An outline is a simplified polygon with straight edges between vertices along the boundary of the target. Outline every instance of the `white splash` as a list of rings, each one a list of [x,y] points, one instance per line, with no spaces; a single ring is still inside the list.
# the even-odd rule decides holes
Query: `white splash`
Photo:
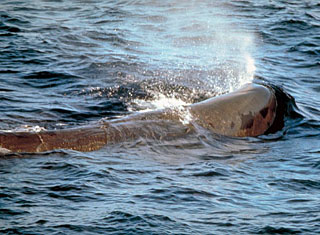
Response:
[[[21,126],[11,130],[2,130],[0,131],[7,132],[38,132],[46,130],[44,127],[36,126],[22,125],[24,126]]]
[[[180,118],[179,121],[184,125],[188,125],[193,119],[191,112],[190,114],[190,109],[186,107],[181,107],[183,106],[179,107],[178,106],[177,110],[179,114]]]
[[[180,122],[185,125],[189,124],[192,119],[192,116],[187,107],[191,104],[179,99],[172,96],[172,97],[165,96],[165,95],[160,93],[154,96],[156,97],[156,98],[152,100],[141,100],[139,99],[133,100],[133,103],[138,106],[140,110],[137,112],[145,112],[164,109],[171,109],[178,113],[180,117]],[[129,107],[129,111],[133,111],[133,107]]]
[[[137,99],[133,100],[133,103],[137,105],[141,110],[138,112],[145,112],[155,110],[164,109],[168,108],[173,109],[185,106],[190,105],[190,103],[188,103],[174,97],[168,97],[163,94],[159,93],[160,94],[155,95],[155,99],[151,100],[145,100]],[[129,108],[129,111],[133,111],[132,108]]]

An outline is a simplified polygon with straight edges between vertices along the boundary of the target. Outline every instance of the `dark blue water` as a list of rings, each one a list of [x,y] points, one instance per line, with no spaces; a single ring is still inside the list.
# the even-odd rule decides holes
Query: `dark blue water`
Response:
[[[81,125],[104,118],[114,118],[139,111],[184,103],[191,103],[234,89],[251,80],[270,83],[281,87],[295,98],[301,118],[287,121],[284,129],[276,134],[254,138],[218,138],[206,133],[165,141],[143,139],[106,147],[98,151],[85,153],[68,150],[61,150],[39,154],[6,155],[0,158],[0,233],[5,234],[220,234],[266,234],[271,233],[286,234],[320,234],[320,3],[311,0],[185,1],[96,1],[92,0],[54,1],[47,0],[23,1],[1,0],[0,5],[0,129],[5,130],[21,130],[58,129]]]

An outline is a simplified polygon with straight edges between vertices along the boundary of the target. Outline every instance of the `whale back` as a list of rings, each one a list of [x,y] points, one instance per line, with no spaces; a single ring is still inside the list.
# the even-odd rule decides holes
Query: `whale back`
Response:
[[[264,134],[269,128],[273,124],[276,114],[277,101],[273,89],[262,85],[254,84],[247,84],[239,90],[195,104],[190,107],[190,111],[193,116],[196,123],[218,134],[237,137],[252,136],[256,136]]]
[[[273,89],[265,86],[254,84],[248,84],[239,90],[192,105],[188,108],[193,118],[190,124],[195,125],[184,125],[180,120],[180,115],[175,111],[169,109],[133,115],[113,121],[106,120],[92,125],[70,129],[33,132],[0,132],[0,152],[38,152],[49,151],[55,149],[71,149],[81,151],[91,151],[99,149],[105,145],[115,143],[137,139],[140,137],[160,139],[169,138],[177,136],[181,136],[194,130],[194,126],[199,125],[210,130],[215,133],[228,136],[242,137],[247,136],[257,136],[267,133],[275,120],[277,108],[277,99]],[[278,123],[282,124],[282,115]],[[170,127],[176,127],[175,131]],[[282,127],[282,125],[278,125],[277,128]]]

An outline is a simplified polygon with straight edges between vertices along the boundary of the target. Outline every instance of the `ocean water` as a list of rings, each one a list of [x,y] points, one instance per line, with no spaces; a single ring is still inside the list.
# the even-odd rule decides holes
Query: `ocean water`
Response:
[[[264,234],[320,234],[320,2],[311,0],[258,0],[146,1],[45,0],[21,1],[1,0],[0,5],[0,129],[8,131],[21,130],[60,129],[83,125],[105,118],[113,119],[133,113],[192,103],[233,90],[248,82],[264,82],[281,87],[295,99],[300,118],[287,118],[284,129],[274,134],[251,138],[236,138],[218,137],[206,132],[166,141],[144,139],[107,146],[97,151],[86,153],[68,150],[59,150],[38,154],[13,154],[0,156],[0,234]]]

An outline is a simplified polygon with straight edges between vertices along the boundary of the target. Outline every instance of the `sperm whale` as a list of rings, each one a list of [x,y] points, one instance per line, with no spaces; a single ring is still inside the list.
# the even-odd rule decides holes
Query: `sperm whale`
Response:
[[[37,132],[0,132],[0,148],[6,152],[41,152],[59,149],[69,149],[81,151],[92,151],[97,150],[108,144],[123,142],[141,138],[153,138],[158,139],[182,136],[187,133],[195,131],[196,127],[199,126],[220,135],[235,137],[259,136],[268,133],[271,129],[273,132],[282,128],[283,117],[279,117],[279,101],[273,88],[269,86],[250,83],[235,91],[184,107],[185,111],[181,113],[175,109],[165,109],[142,113],[138,113],[121,118],[112,120],[107,120],[103,119],[96,123],[75,128],[56,130],[44,130]],[[186,112],[192,117],[186,124],[181,121]],[[168,127],[174,126],[174,130]]]

